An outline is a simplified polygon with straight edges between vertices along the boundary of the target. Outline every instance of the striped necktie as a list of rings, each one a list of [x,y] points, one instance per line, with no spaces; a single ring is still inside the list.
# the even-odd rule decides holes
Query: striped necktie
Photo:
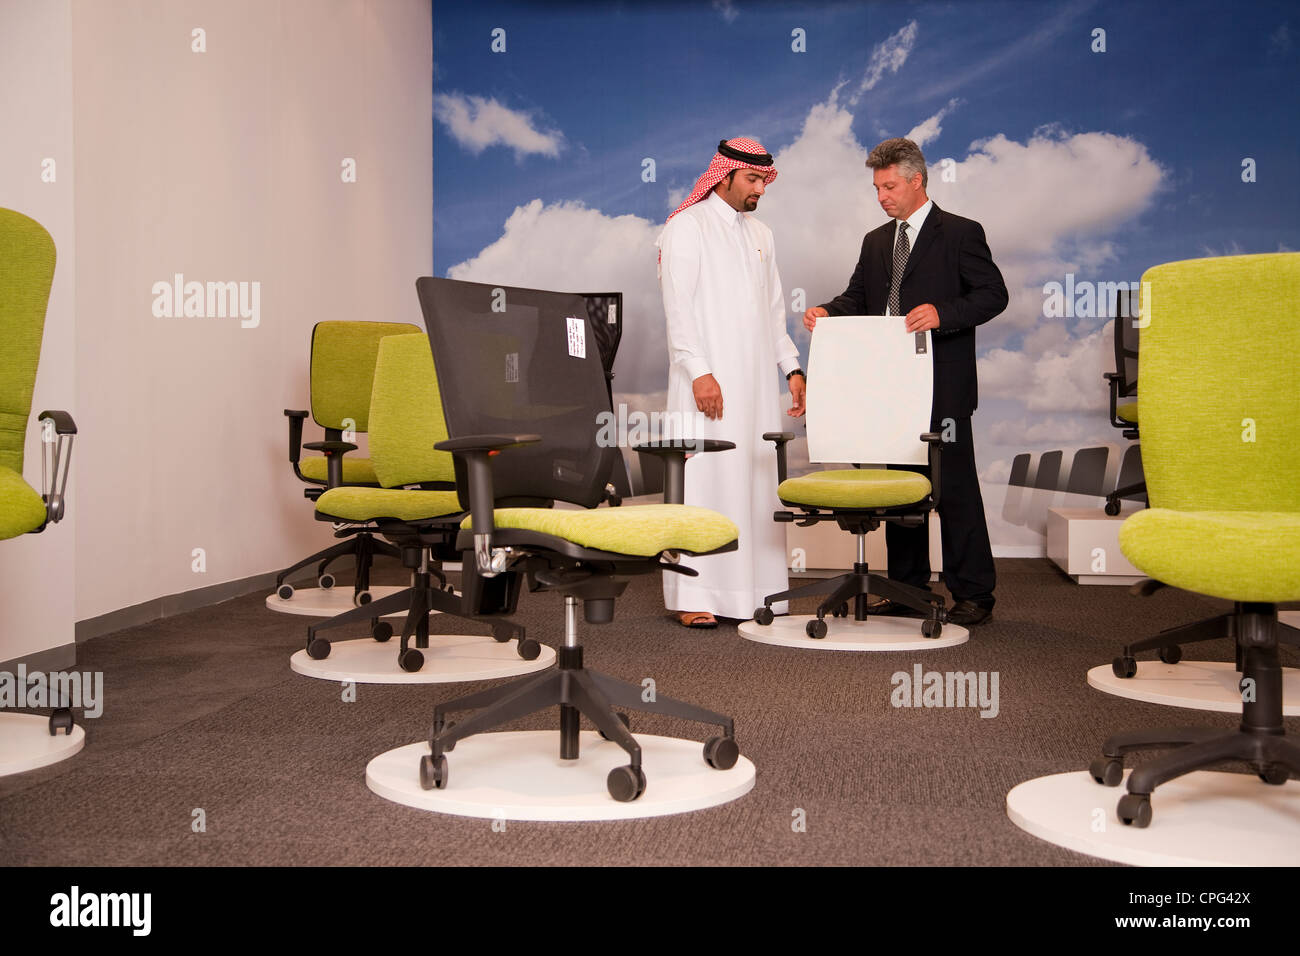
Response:
[[[902,275],[910,252],[910,247],[907,237],[908,222],[900,220],[895,248],[893,253],[892,274],[888,300],[888,311],[890,315],[900,315],[900,288]]]

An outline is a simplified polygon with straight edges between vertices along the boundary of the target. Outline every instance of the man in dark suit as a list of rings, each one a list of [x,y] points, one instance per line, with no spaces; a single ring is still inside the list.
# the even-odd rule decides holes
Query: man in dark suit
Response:
[[[955,601],[947,620],[966,627],[988,621],[994,604],[995,572],[973,452],[971,417],[977,406],[975,328],[1004,311],[1009,296],[979,223],[941,210],[927,196],[928,173],[922,151],[911,140],[896,138],[879,143],[867,158],[880,204],[891,220],[865,236],[856,268],[845,291],[830,302],[806,310],[804,321],[810,332],[821,315],[901,315],[909,332],[932,330],[934,377],[931,429],[943,435],[939,507],[945,582]],[[890,578],[927,589],[930,575],[927,527],[904,528],[890,522],[886,529]],[[886,601],[875,613],[912,613],[901,606]]]

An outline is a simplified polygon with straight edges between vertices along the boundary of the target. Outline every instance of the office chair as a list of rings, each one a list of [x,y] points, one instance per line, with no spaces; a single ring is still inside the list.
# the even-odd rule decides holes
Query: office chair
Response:
[[[1246,761],[1266,783],[1279,785],[1300,771],[1300,746],[1285,736],[1278,643],[1300,646],[1300,631],[1278,622],[1277,604],[1300,599],[1300,377],[1295,360],[1300,351],[1300,252],[1188,260],[1153,267],[1142,278],[1151,298],[1142,311],[1149,319],[1143,344],[1143,434],[1150,508],[1130,516],[1119,531],[1124,556],[1153,579],[1142,584],[1139,594],[1174,587],[1235,602],[1232,613],[1165,632],[1154,640],[1181,643],[1227,637],[1235,640],[1242,677],[1242,722],[1232,734],[1209,728],[1169,728],[1121,734],[1109,738],[1089,770],[1099,783],[1113,787],[1122,780],[1124,754],[1147,749],[1178,748],[1133,770],[1117,811],[1122,822],[1144,828],[1151,820],[1151,794],[1158,785],[1195,770],[1226,761]]]
[[[38,417],[43,431],[42,464],[42,493],[38,494],[23,478],[26,432],[42,343],[43,330],[56,261],[56,249],[49,233],[36,221],[13,210],[0,208],[0,540],[41,532],[64,517],[71,452],[77,428],[67,411],[42,411]],[[70,708],[56,706],[49,719],[49,735],[71,734],[74,723]]]
[[[453,593],[438,569],[440,561],[461,557],[454,546],[463,512],[458,499],[451,455],[434,450],[434,443],[447,437],[438,385],[426,333],[387,336],[378,343],[369,413],[371,459],[379,487],[343,486],[327,489],[316,502],[317,521],[363,523],[391,541],[412,577],[410,587],[308,627],[307,652],[312,659],[321,660],[329,656],[331,644],[320,632],[369,620],[373,639],[384,643],[394,632],[382,615],[407,610],[398,653],[399,667],[413,673],[422,668],[429,637],[429,613],[435,611],[470,618],[480,606],[491,608],[496,595],[479,586],[469,588],[478,603],[469,606]],[[525,637],[523,628],[503,622],[492,622],[493,638],[502,643],[518,636],[517,652],[523,660],[535,660],[540,655],[540,644]],[[443,587],[433,585],[435,576]]]
[[[1139,402],[1137,398],[1138,358],[1141,326],[1131,306],[1132,296],[1118,293],[1113,339],[1117,372],[1103,374],[1109,385],[1110,419],[1112,426],[1121,429],[1124,438],[1131,441],[1139,440]],[[1121,469],[1116,489],[1106,495],[1105,514],[1112,516],[1119,515],[1122,499],[1144,497],[1146,490],[1145,479],[1130,477],[1125,467]],[[1129,456],[1125,456],[1125,465],[1129,466]],[[1140,466],[1140,456],[1134,462]]]
[[[461,504],[471,512],[458,538],[464,567],[477,569],[466,593],[482,582],[526,575],[531,590],[557,591],[565,597],[565,632],[557,668],[434,707],[429,753],[419,763],[422,788],[446,788],[449,778],[447,755],[459,741],[539,710],[560,707],[560,759],[579,758],[579,714],[629,754],[629,765],[614,768],[607,777],[607,790],[616,801],[635,801],[646,789],[640,749],[621,710],[650,712],[718,725],[723,730],[704,744],[704,760],[716,769],[727,770],[740,758],[731,718],[659,694],[647,703],[642,687],[586,668],[578,632],[579,606],[588,624],[608,623],[629,575],[660,572],[696,573],[672,563],[676,554],[713,554],[736,549],[737,528],[715,511],[681,505],[686,452],[730,449],[727,442],[651,443],[640,450],[667,457],[671,504],[597,509],[616,448],[598,444],[599,414],[610,412],[609,397],[580,296],[506,287],[501,311],[494,311],[493,286],[424,277],[416,281],[440,382],[450,438],[437,446],[454,454]],[[448,723],[447,713],[478,710],[460,723]],[[578,509],[551,508],[551,502],[568,502]]]
[[[345,432],[361,434],[368,431],[368,416],[378,344],[385,336],[420,332],[416,326],[404,323],[345,321],[325,321],[313,327],[310,370],[311,411],[284,409],[284,414],[289,420],[289,459],[296,477],[311,486],[303,491],[306,498],[315,502],[326,489],[346,485],[380,487],[370,458],[346,456],[358,446],[342,440]],[[336,578],[326,570],[332,562],[346,555],[355,555],[354,604],[369,602],[369,577],[374,555],[402,556],[397,548],[376,539],[365,526],[336,528],[336,536],[348,539],[308,556],[277,574],[277,594],[286,601],[292,598],[295,589],[285,581],[303,567],[317,563],[317,582],[322,589],[333,588]],[[308,414],[326,431],[324,442],[302,443],[303,423]],[[322,455],[301,456],[304,448]]]

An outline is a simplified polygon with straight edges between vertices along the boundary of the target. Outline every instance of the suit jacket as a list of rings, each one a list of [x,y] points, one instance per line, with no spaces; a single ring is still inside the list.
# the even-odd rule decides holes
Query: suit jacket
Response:
[[[935,305],[941,325],[932,332],[934,371],[933,419],[970,417],[978,403],[974,329],[1004,311],[1009,297],[1000,271],[994,263],[981,226],[975,221],[942,211],[936,204],[932,208],[914,241],[903,274],[900,289],[900,308],[904,314],[922,303]],[[857,266],[844,293],[822,306],[831,315],[882,315],[887,308],[896,230],[895,219],[866,234]]]

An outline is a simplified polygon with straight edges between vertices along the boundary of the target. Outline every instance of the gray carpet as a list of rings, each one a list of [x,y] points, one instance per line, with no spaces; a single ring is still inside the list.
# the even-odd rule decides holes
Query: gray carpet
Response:
[[[287,659],[303,642],[307,619],[273,613],[256,594],[93,640],[79,650],[78,670],[105,672],[104,716],[83,722],[88,744],[73,760],[0,780],[0,858],[10,865],[749,865],[1097,865],[1099,861],[1040,842],[1008,822],[1003,804],[1008,789],[1035,776],[1085,768],[1108,734],[1169,723],[1235,727],[1234,716],[1172,709],[1114,698],[1086,687],[1085,670],[1109,660],[1127,640],[1220,612],[1224,604],[1169,590],[1143,600],[1118,587],[1077,587],[1044,560],[1000,560],[996,616],[963,646],[912,655],[816,652],[755,644],[738,637],[733,623],[712,631],[687,631],[664,614],[658,577],[636,578],[618,603],[614,624],[583,627],[587,665],[626,679],[654,678],[660,692],[732,714],[742,750],[759,767],[756,787],[734,803],[692,814],[618,823],[568,824],[509,822],[501,833],[489,821],[436,815],[392,804],[366,789],[363,768],[372,755],[425,737],[433,704],[490,684],[426,687],[361,685],[355,703],[344,703],[339,686],[290,672]],[[1000,713],[984,720],[975,709],[895,709],[889,676],[916,663],[928,670],[999,672]],[[554,594],[522,595],[518,620],[544,643],[559,643],[563,602]],[[653,716],[637,716],[634,729],[704,739],[704,728]],[[1190,658],[1232,659],[1227,641],[1189,652]],[[521,728],[554,728],[553,711],[516,724]],[[434,631],[474,630],[436,617]],[[193,810],[203,809],[207,831],[192,832]],[[806,833],[791,829],[796,808],[806,813]],[[1296,651],[1282,648],[1283,664],[1300,666]],[[1300,720],[1287,719],[1288,733],[1300,732]]]

